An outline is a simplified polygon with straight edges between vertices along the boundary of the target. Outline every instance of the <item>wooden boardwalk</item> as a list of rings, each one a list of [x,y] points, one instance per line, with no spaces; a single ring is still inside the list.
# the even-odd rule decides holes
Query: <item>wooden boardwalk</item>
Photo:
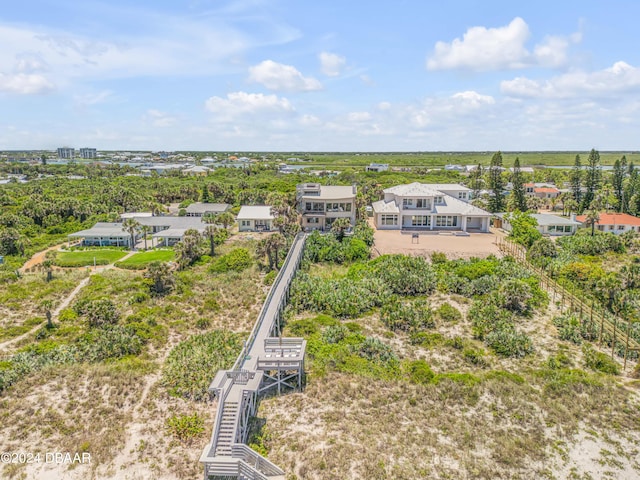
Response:
[[[283,265],[270,290],[255,324],[239,356],[231,369],[218,371],[208,390],[219,400],[210,443],[204,449],[200,461],[204,466],[204,479],[284,480],[284,471],[245,445],[249,431],[249,420],[255,413],[260,393],[273,388],[280,393],[283,388],[302,388],[306,341],[301,338],[279,338],[282,316],[289,297],[290,285],[301,263],[307,235],[301,232],[294,240]]]

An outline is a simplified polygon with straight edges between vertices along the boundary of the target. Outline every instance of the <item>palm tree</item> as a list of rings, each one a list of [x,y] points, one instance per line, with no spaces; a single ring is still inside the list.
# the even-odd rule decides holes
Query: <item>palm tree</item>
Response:
[[[225,229],[226,229],[235,222],[235,218],[233,214],[229,212],[225,212],[217,215],[217,221],[222,224]]]
[[[331,231],[336,237],[341,242],[344,237],[345,233],[351,226],[350,219],[346,218],[338,218],[332,223],[331,227]]]
[[[268,257],[269,270],[273,270],[273,265],[272,252],[269,243],[269,237],[261,239],[256,246],[256,256],[263,258],[266,256]]]
[[[137,232],[141,226],[139,222],[133,218],[127,218],[123,221],[122,228],[130,234],[131,244],[131,250],[135,250],[135,237]]]
[[[52,300],[43,300],[40,305],[42,310],[44,311],[47,321],[47,328],[51,328],[53,327],[52,318],[51,307],[52,309],[53,304]]]
[[[174,249],[176,253],[176,260],[181,270],[192,264],[203,255],[202,237],[198,231],[194,229],[188,229],[184,234],[182,240],[175,245]]]
[[[586,217],[586,223],[591,226],[591,236],[594,236],[595,230],[595,224],[599,221],[600,217],[599,211],[596,209],[592,209],[587,212]]]
[[[210,256],[214,257],[215,251],[215,237],[219,227],[214,224],[210,224],[205,228],[204,235],[208,237],[210,244]]]
[[[269,239],[269,244],[271,248],[272,248],[274,252],[275,268],[278,269],[279,250],[286,247],[286,239],[283,235],[278,233],[270,236]]]
[[[151,227],[146,225],[141,225],[140,229],[143,235],[144,239],[144,249],[147,250],[147,234],[151,231]]]

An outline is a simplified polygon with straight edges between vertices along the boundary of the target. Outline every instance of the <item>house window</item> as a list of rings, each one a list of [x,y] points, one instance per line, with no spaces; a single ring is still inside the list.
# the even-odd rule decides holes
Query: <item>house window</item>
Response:
[[[250,226],[250,221],[248,220],[242,220],[242,221],[241,225],[247,227],[245,226]]]
[[[398,215],[385,214],[381,214],[381,225],[388,226],[394,226],[398,224]]]
[[[351,210],[351,204],[349,203],[327,203],[326,206],[326,211],[329,212],[350,212]]]
[[[442,196],[439,196],[435,197],[435,202],[436,204],[440,204],[444,203],[444,198]]]
[[[466,199],[467,197],[467,192],[461,191],[463,192],[458,192],[458,199]]]
[[[564,227],[564,232],[567,233],[572,233],[572,226],[568,225]]]
[[[457,216],[436,216],[436,226],[441,227],[455,227],[457,226],[458,218]]]
[[[430,216],[412,216],[411,219],[411,225],[416,227],[421,226],[430,226]]]
[[[318,202],[306,202],[305,205],[305,211],[310,212],[324,212],[324,203]]]
[[[618,228],[618,230],[623,230],[625,229],[624,225],[619,225]]]
[[[547,231],[550,233],[552,233],[556,232],[556,226],[552,225],[551,225],[547,227]],[[560,229],[557,231],[562,232],[562,228],[561,226],[557,228]]]
[[[612,225],[610,225],[609,228],[609,230],[614,230],[614,226]]]
[[[421,198],[416,200],[416,208],[430,208],[430,204],[429,199],[425,198]]]
[[[318,224],[319,222],[319,218],[317,217],[309,217],[311,218],[307,218],[307,223],[310,224]]]
[[[413,199],[408,198],[404,198],[406,199],[403,199],[403,208],[413,208]]]

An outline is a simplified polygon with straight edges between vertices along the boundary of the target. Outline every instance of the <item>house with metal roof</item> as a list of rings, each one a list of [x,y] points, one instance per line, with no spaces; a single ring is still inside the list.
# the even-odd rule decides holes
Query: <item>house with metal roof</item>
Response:
[[[578,221],[557,215],[549,214],[539,214],[531,214],[529,215],[537,221],[537,230],[544,235],[555,236],[564,236],[573,235],[582,224]],[[510,223],[505,218],[505,213],[497,213],[493,215],[497,218],[495,226],[504,230],[510,232],[512,228]]]
[[[123,227],[122,223],[98,222],[92,228],[69,234],[69,238],[82,238],[82,245],[89,246],[109,246],[126,247],[131,248],[131,235]],[[140,236],[139,232],[135,236],[135,241]]]
[[[466,187],[455,184],[424,184],[415,182],[413,183],[391,187],[384,190],[384,199],[372,204],[374,223],[377,229],[442,230],[488,232],[491,214],[468,203],[472,191]]]
[[[271,206],[261,206],[242,206],[237,216],[237,220],[240,232],[256,232],[271,231],[274,217],[271,212]]]
[[[201,217],[206,215],[210,215],[217,214],[225,212],[231,208],[230,204],[223,203],[209,203],[197,202],[187,206],[186,211],[186,216],[193,217]]]

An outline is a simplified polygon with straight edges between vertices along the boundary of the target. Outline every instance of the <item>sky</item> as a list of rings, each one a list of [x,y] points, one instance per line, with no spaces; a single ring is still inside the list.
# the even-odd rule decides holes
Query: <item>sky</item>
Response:
[[[637,150],[640,127],[640,3],[635,0],[575,0],[523,2],[480,0],[429,2],[422,0],[325,0],[318,2],[293,0],[24,0],[2,4],[0,25],[0,150],[94,147],[103,150],[302,151],[424,151]]]

